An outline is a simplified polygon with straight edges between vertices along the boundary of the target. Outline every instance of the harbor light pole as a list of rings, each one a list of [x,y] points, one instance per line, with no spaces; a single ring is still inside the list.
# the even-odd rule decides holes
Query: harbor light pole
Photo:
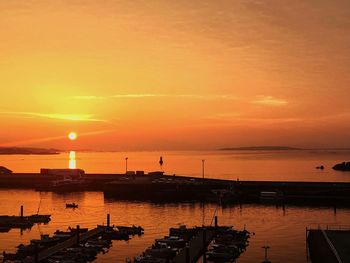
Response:
[[[265,260],[261,263],[271,263],[271,261],[269,261],[267,256],[267,252],[270,247],[267,245],[262,247],[264,250],[265,248]]]
[[[205,161],[206,160],[202,159],[202,176],[204,182],[204,165]]]
[[[126,172],[124,173],[127,173],[128,169],[128,157],[125,158],[126,164]]]

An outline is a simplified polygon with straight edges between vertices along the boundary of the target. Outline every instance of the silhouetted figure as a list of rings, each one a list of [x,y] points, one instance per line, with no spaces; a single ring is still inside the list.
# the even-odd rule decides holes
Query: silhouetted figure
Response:
[[[160,158],[159,162],[161,170],[162,170],[163,160],[162,156],[160,156]]]

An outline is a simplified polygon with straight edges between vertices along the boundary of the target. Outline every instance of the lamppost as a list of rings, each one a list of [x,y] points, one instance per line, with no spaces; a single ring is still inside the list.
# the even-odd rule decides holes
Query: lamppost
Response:
[[[206,160],[202,159],[202,176],[204,182],[204,165],[205,161]]]
[[[267,256],[267,252],[270,247],[267,245],[262,247],[264,250],[265,248],[265,260],[261,263],[271,263],[271,261],[269,261]]]
[[[128,157],[125,158],[126,164],[126,174],[128,170]]]

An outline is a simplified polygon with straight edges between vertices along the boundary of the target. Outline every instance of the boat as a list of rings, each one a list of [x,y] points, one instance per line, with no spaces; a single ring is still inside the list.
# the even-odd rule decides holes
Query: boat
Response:
[[[75,191],[84,190],[88,184],[87,184],[85,180],[81,178],[77,179],[73,179],[70,177],[64,177],[64,178],[59,180],[53,181],[50,187],[49,188],[51,191],[58,192]]]
[[[137,226],[133,225],[131,227],[129,226],[116,226],[116,228],[120,231],[126,232],[127,234],[132,235],[139,235],[143,234],[144,230],[141,226]]]
[[[168,247],[161,247],[159,248],[150,248],[146,249],[145,254],[157,258],[161,258],[168,259],[168,260],[174,257],[175,257],[176,253],[177,253],[177,249],[173,249]]]
[[[75,204],[74,202],[72,203],[66,203],[66,208],[78,208],[78,204]]]
[[[170,237],[165,237],[162,239],[155,239],[156,243],[163,243],[170,247],[175,248],[182,248],[186,245],[186,241],[182,238],[175,236],[168,236]]]
[[[166,263],[167,261],[166,259],[158,258],[153,257],[149,255],[139,255],[134,258],[134,262],[137,263]]]
[[[5,227],[0,227],[0,233],[5,233],[10,231],[12,229],[10,227],[4,226]]]
[[[118,231],[111,228],[106,228],[103,234],[102,235],[103,239],[112,240],[124,240],[126,241],[130,239],[128,233],[123,231]]]
[[[48,223],[51,219],[51,215],[45,214],[47,215],[33,214],[35,215],[31,215],[27,217],[29,221],[33,222],[34,223]]]
[[[206,255],[207,259],[216,262],[226,262],[231,260],[235,257],[234,256],[232,253],[226,252],[217,252],[214,250],[212,251],[210,251],[206,252]]]
[[[60,242],[60,238],[56,236],[50,237],[49,235],[45,234],[46,235],[41,235],[40,239],[33,239],[29,242],[32,244],[37,244],[46,247],[52,246]]]
[[[68,227],[68,230],[72,233],[77,233],[78,229],[76,228]],[[88,232],[88,228],[79,228],[79,233],[84,233]]]

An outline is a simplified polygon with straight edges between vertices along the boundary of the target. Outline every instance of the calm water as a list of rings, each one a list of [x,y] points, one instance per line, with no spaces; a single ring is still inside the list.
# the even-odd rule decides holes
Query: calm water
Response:
[[[24,205],[26,214],[36,213],[40,204],[40,213],[52,213],[52,221],[47,225],[36,225],[29,231],[12,230],[8,233],[0,233],[0,250],[13,251],[19,243],[28,243],[30,239],[39,237],[40,233],[51,234],[57,229],[63,230],[70,226],[93,227],[106,221],[106,214],[111,213],[111,223],[124,225],[139,224],[145,228],[145,236],[132,238],[129,242],[120,241],[114,242],[113,246],[107,254],[99,256],[98,262],[124,262],[126,257],[133,257],[152,244],[154,239],[168,234],[168,228],[182,224],[190,226],[210,223],[215,212],[219,217],[219,223],[233,225],[239,229],[246,228],[255,234],[251,239],[248,249],[237,262],[262,262],[264,252],[260,247],[266,244],[271,245],[270,257],[273,262],[306,262],[305,228],[319,225],[346,226],[350,221],[350,208],[338,208],[335,213],[331,207],[304,207],[288,206],[284,209],[271,205],[251,205],[218,207],[214,204],[205,205],[188,203],[182,204],[161,204],[142,202],[130,202],[105,199],[102,192],[89,192],[65,194],[41,193],[28,190],[0,190],[0,214],[18,215],[20,205]],[[172,174],[201,176],[201,160],[205,159],[205,176],[219,178],[257,180],[350,181],[350,173],[335,172],[329,168],[336,163],[350,159],[349,152],[301,152],[237,152],[233,153],[221,152],[139,152],[117,153],[77,153],[77,166],[89,172],[116,172],[121,173],[125,171],[125,159],[127,155],[129,170],[141,170],[150,171],[159,169],[158,161],[161,154],[165,162],[164,167],[165,173]],[[68,166],[68,153],[55,156],[1,156],[1,164],[17,172],[37,172],[42,167],[64,168]],[[79,208],[75,210],[65,209],[66,202],[75,202],[79,204]],[[322,164],[327,168],[323,171],[316,170],[315,166]]]
[[[65,229],[69,226],[74,226],[79,223],[82,227],[93,227],[106,221],[106,214],[111,213],[111,223],[124,225],[141,224],[145,229],[145,236],[132,238],[129,242],[117,241],[106,255],[100,255],[97,262],[124,262],[126,257],[132,257],[139,253],[152,244],[154,239],[167,234],[169,227],[184,224],[189,226],[206,224],[210,224],[215,210],[221,224],[233,225],[240,229],[245,227],[256,234],[251,239],[248,249],[237,262],[260,262],[264,256],[261,247],[266,244],[271,245],[270,257],[273,262],[306,262],[305,235],[305,227],[316,226],[320,223],[332,225],[347,225],[350,221],[350,209],[337,209],[336,215],[332,208],[323,207],[317,208],[288,206],[284,209],[271,205],[248,205],[219,208],[213,204],[202,206],[198,204],[160,204],[137,202],[128,202],[105,199],[102,192],[90,192],[66,194],[40,193],[29,190],[1,190],[0,195],[1,209],[0,214],[18,214],[20,205],[25,205],[25,213],[31,214],[36,213],[41,199],[40,212],[52,214],[52,221],[47,225],[38,225],[29,230],[22,233],[18,230],[12,230],[8,233],[0,233],[0,250],[14,251],[16,246],[21,243],[28,243],[30,239],[39,237],[40,233],[51,234],[57,229]],[[79,208],[74,210],[64,208],[66,202],[75,202],[79,204]]]
[[[304,181],[350,181],[350,173],[346,173],[332,170],[331,168],[334,164],[345,161],[350,161],[350,151],[313,151],[284,151],[280,152],[266,151],[237,151],[233,152],[215,151],[187,151],[181,152],[177,151],[163,152],[76,152],[76,163],[77,167],[91,173],[125,173],[125,158],[128,157],[128,170],[135,170],[154,171],[160,169],[158,161],[161,155],[164,161],[163,168],[166,174],[201,176],[202,170],[202,159],[205,159],[205,176],[215,178],[250,180],[281,180]],[[0,156],[1,160],[1,164],[16,172],[37,172],[42,168],[65,168],[69,167],[69,153],[63,153],[59,155],[44,156],[30,155]],[[322,171],[314,168],[320,165],[324,165],[326,169]]]

